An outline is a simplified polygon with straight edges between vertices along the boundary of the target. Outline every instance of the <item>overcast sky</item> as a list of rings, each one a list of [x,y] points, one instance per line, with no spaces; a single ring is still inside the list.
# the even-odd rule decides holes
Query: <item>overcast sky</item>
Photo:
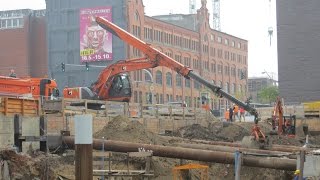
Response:
[[[269,7],[269,0],[221,0],[220,5],[221,27],[223,32],[248,40],[249,44],[248,48],[249,52],[248,58],[249,66],[249,77],[259,77],[263,76],[267,78],[267,74],[262,74],[263,71],[267,71],[269,75],[277,79],[277,70],[276,39],[275,0],[271,0],[271,11]],[[145,7],[145,13],[149,16],[173,13],[174,14],[189,14],[189,0],[143,0]],[[0,10],[21,9],[25,8],[36,9],[45,9],[45,0],[0,0]],[[272,26],[274,31],[272,39],[272,44],[270,47],[270,40],[268,34],[268,27]],[[207,7],[212,16],[212,7],[211,0],[208,0]],[[197,3],[196,8],[198,9],[201,4],[201,0],[196,0]]]

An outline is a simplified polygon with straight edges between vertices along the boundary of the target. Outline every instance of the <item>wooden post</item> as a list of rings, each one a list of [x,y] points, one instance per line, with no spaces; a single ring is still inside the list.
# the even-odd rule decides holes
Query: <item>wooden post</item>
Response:
[[[302,150],[300,152],[300,167],[299,168],[300,172],[299,176],[299,180],[303,180],[303,174],[304,168],[305,156],[305,152],[306,151]]]
[[[87,114],[85,115],[76,115],[75,118],[75,174],[76,180],[92,180],[93,178],[92,151],[92,115]]]

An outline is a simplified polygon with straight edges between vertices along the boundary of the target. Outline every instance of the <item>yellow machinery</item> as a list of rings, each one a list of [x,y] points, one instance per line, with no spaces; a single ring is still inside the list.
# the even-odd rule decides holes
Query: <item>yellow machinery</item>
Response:
[[[197,169],[200,170],[200,180],[209,180],[208,173],[208,166],[199,164],[194,164],[190,163],[192,164],[181,165],[183,166],[177,166],[172,169],[173,173],[173,180],[183,180],[182,171],[186,171],[193,170]]]
[[[305,118],[306,117],[319,117],[320,109],[320,101],[312,101],[314,102],[309,102],[303,103],[304,109]]]

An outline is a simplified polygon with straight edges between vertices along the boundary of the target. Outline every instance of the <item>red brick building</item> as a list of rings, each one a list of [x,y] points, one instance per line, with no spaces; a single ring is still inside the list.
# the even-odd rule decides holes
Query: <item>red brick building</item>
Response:
[[[0,46],[0,58],[1,62],[0,75],[9,75],[11,68],[15,71],[17,75],[21,77],[23,76],[42,77],[46,75],[48,70],[47,63],[47,46],[45,24],[45,11],[43,10],[36,11],[25,9],[23,10],[16,10],[4,11],[0,12],[0,37],[1,41]]]
[[[142,1],[130,1],[128,5],[128,28],[131,33],[149,43],[154,47],[160,50],[177,61],[192,68],[196,72],[208,80],[210,80],[228,92],[243,100],[246,95],[246,80],[241,80],[241,72],[247,73],[248,66],[247,62],[248,52],[248,41],[211,29],[209,25],[209,14],[206,5],[206,0],[202,0],[202,7],[194,14],[184,15],[178,14],[149,17],[144,15],[144,7]],[[160,67],[148,70],[152,75],[153,79],[153,83],[139,83],[150,81],[150,75],[144,71],[140,71],[132,73],[133,80],[137,82],[134,85],[134,91],[133,102],[139,102],[144,101],[148,103],[166,103],[172,101],[185,101],[191,107],[197,107],[201,106],[202,100],[201,96],[206,96],[209,100],[210,106],[214,109],[219,109],[231,104],[227,100],[219,99],[208,90],[192,80],[186,80],[175,72],[165,67]],[[132,58],[142,56],[137,50],[128,46],[128,57]]]

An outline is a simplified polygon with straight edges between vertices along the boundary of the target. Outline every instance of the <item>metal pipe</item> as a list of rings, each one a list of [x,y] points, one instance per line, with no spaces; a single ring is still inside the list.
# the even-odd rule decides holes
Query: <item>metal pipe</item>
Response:
[[[192,140],[176,137],[169,137],[166,139],[181,141],[181,140],[184,141],[199,143],[203,144],[218,145],[234,147],[241,147],[241,143],[235,142],[228,142],[212,141],[200,140],[192,139]],[[271,148],[267,150],[272,151],[290,152],[298,152],[301,150],[305,150],[304,148],[297,146],[293,146],[281,145],[273,144]],[[165,135],[164,138],[166,138]]]
[[[207,162],[213,162],[227,164],[234,164],[234,154],[232,153],[214,151],[202,150],[198,150],[185,148],[154,145],[143,144],[109,140],[105,141],[94,139],[93,142],[93,148],[99,150],[100,150],[104,142],[105,150],[110,151],[121,152],[125,153],[130,152],[137,152],[139,148],[152,151],[154,156],[173,158],[193,160]],[[280,158],[263,158],[251,156],[243,156],[243,165],[246,166],[267,168],[285,170],[295,170],[296,166],[296,160]],[[64,143],[65,143],[70,147],[74,147],[74,138],[69,136],[62,138]]]
[[[214,151],[219,151],[235,153],[237,151],[244,152],[242,153],[248,154],[252,154],[260,156],[266,156],[281,157],[285,156],[291,159],[296,159],[297,157],[291,153],[286,152],[274,151],[265,150],[259,149],[252,149],[246,148],[232,147],[216,145],[212,145],[196,144],[178,143],[176,143],[177,146],[185,148],[198,149]]]

